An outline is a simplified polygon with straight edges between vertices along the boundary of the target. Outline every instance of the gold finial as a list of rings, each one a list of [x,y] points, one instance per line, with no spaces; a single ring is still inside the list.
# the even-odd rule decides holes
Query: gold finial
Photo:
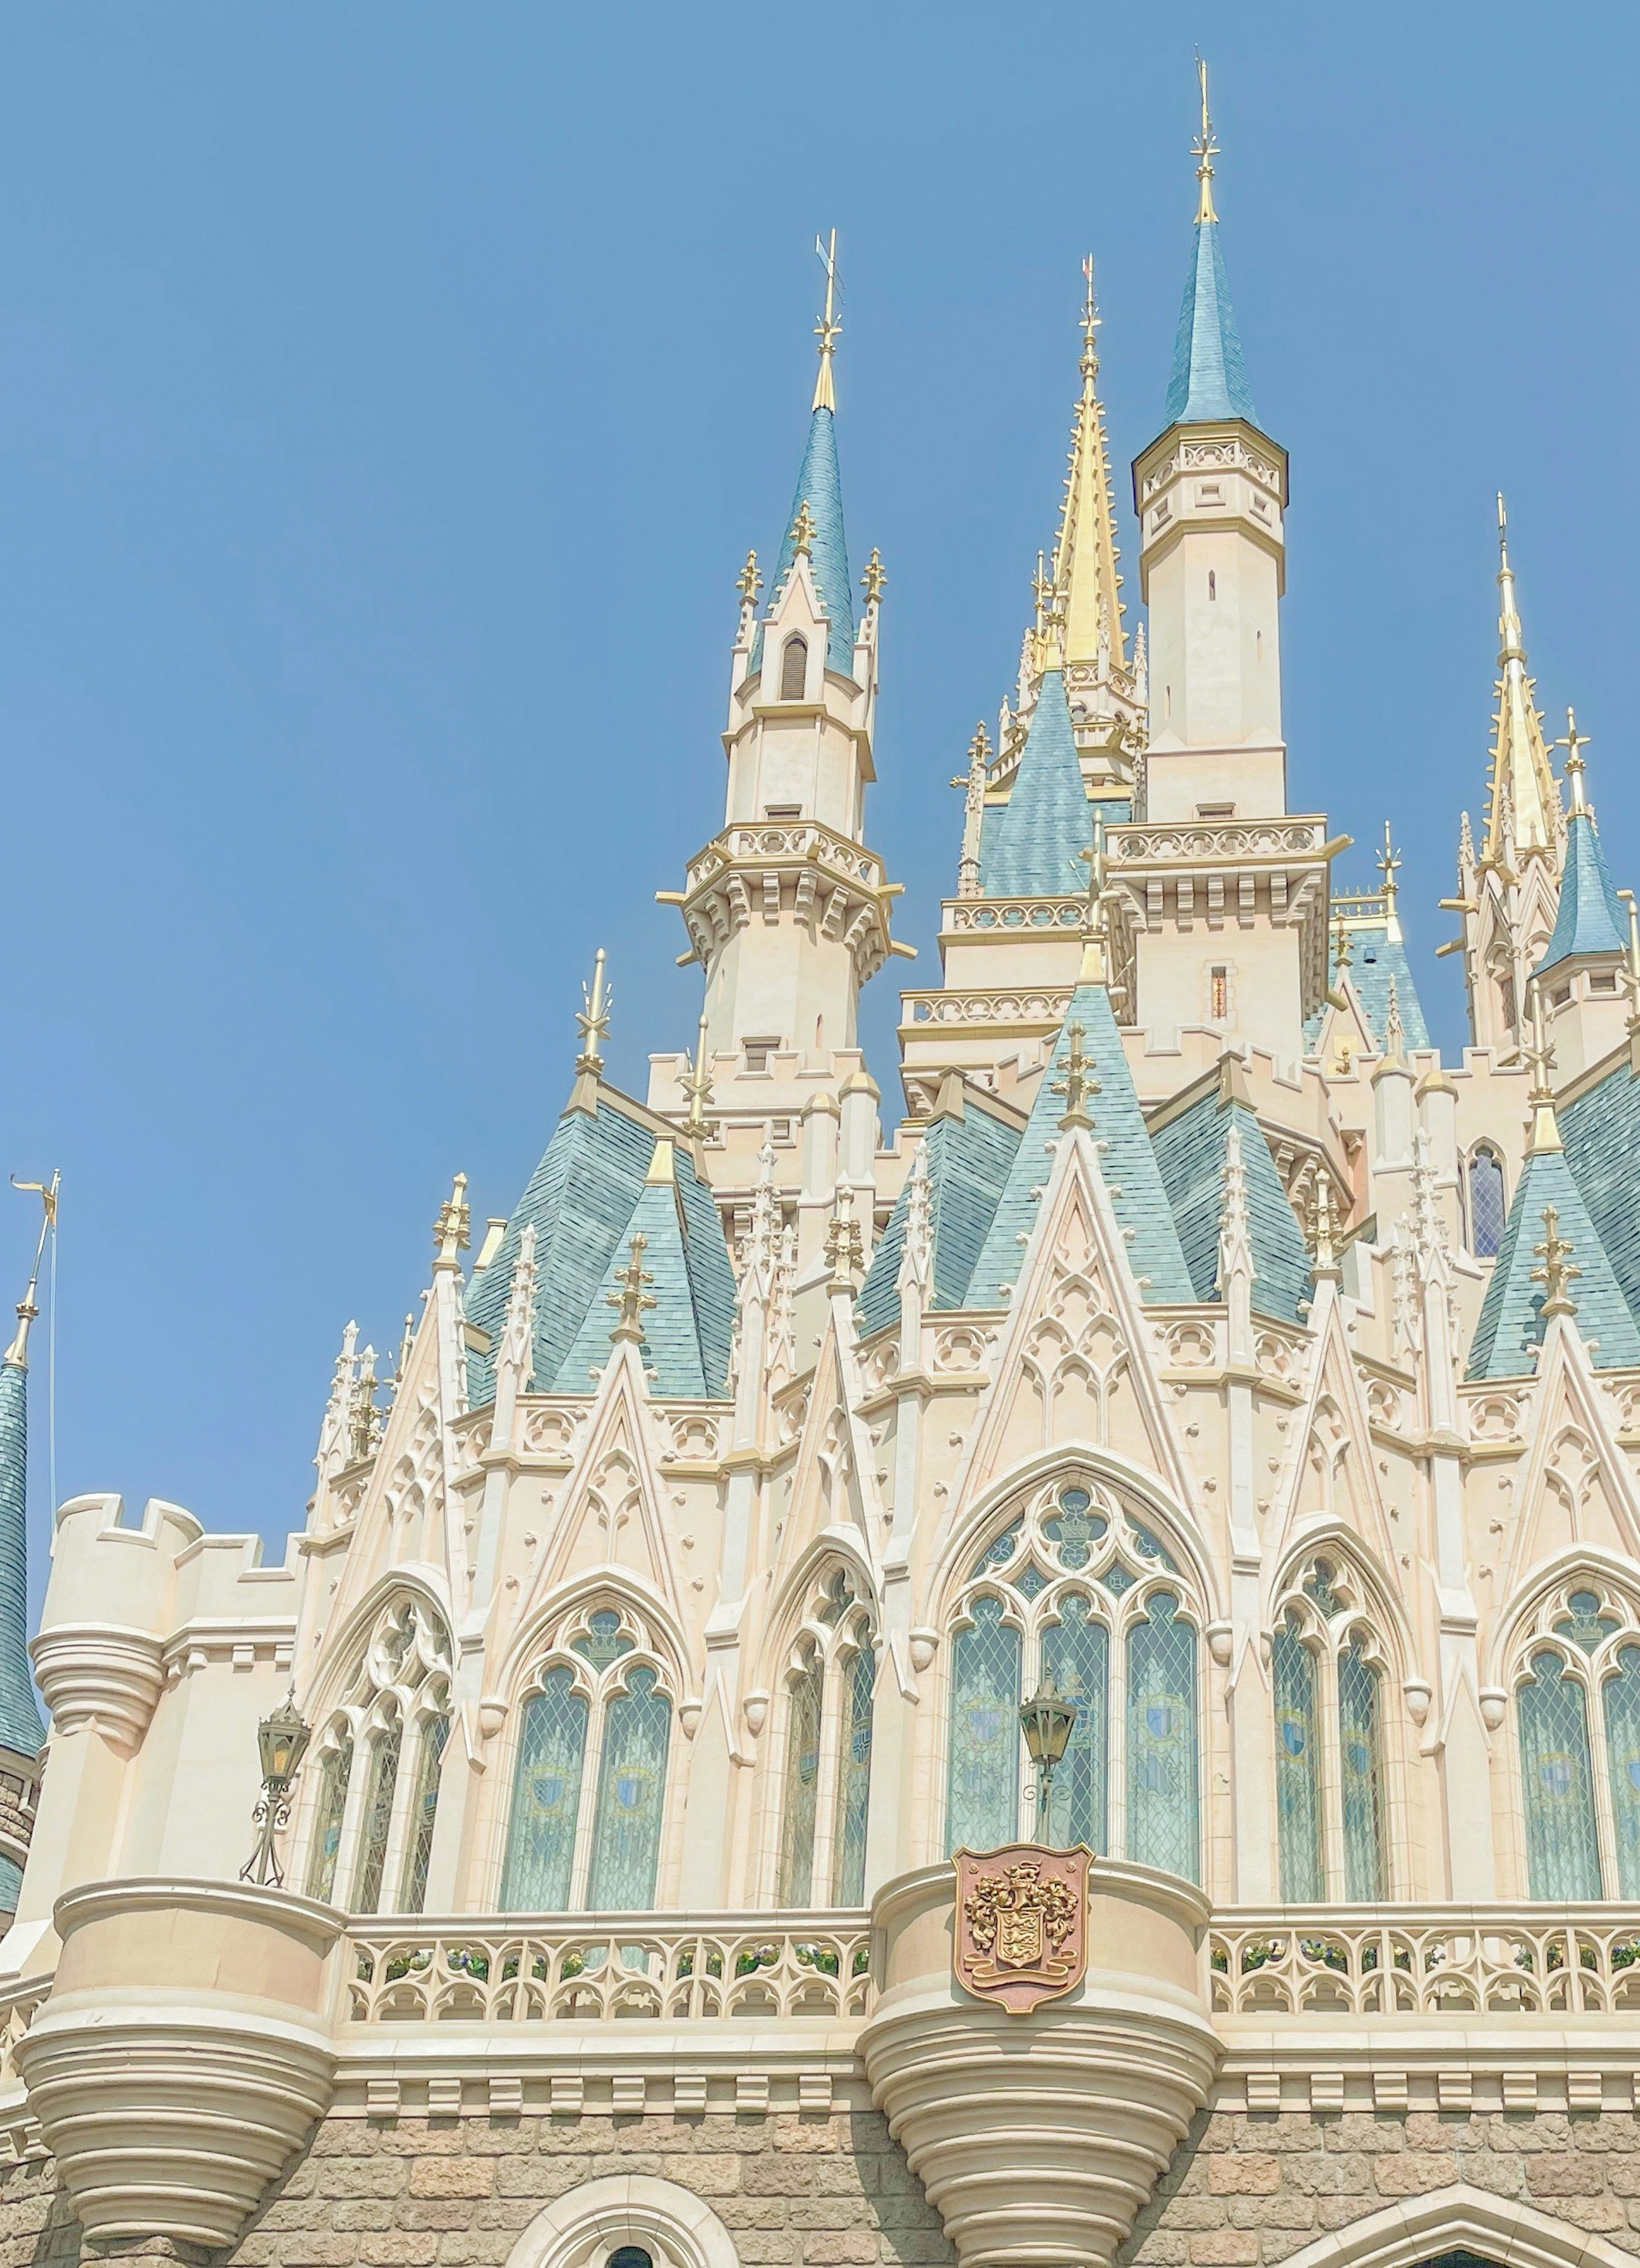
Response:
[[[882,563],[879,550],[874,547],[861,580],[868,605],[880,603],[886,579],[886,571]]]
[[[1564,769],[1570,788],[1572,812],[1578,813],[1587,812],[1585,777],[1586,768],[1580,750],[1591,743],[1591,736],[1581,735],[1577,729],[1574,709],[1569,704],[1567,711],[1567,736],[1550,744],[1555,748],[1565,747],[1568,753]]]
[[[1214,136],[1210,111],[1208,65],[1197,52],[1196,61],[1201,107],[1201,123],[1198,136],[1191,147],[1198,160],[1197,177],[1200,188],[1196,224],[1217,222],[1217,217],[1213,202],[1211,185],[1214,175],[1212,158],[1219,153],[1219,147]]]
[[[707,1117],[705,1106],[711,1094],[712,1079],[707,1059],[707,1016],[703,1011],[699,1020],[696,1052],[683,1086],[688,1100],[684,1131],[693,1139],[704,1140],[710,1131],[710,1123]]]
[[[1376,862],[1383,879],[1383,895],[1387,913],[1393,917],[1395,911],[1398,887],[1395,877],[1402,863],[1401,858],[1394,848],[1390,821],[1384,821],[1384,850]]]
[[[1522,1044],[1520,1053],[1533,1073],[1533,1083],[1527,1099],[1533,1113],[1528,1154],[1561,1150],[1563,1146],[1558,1128],[1549,1074],[1555,1063],[1555,1052],[1546,1037],[1541,988],[1534,980],[1530,990],[1531,1042]]]
[[[451,1196],[443,1206],[433,1230],[438,1267],[460,1268],[459,1253],[469,1247],[470,1208],[467,1200],[467,1176],[462,1172],[455,1174]]]
[[[1338,1279],[1341,1274],[1335,1247],[1335,1226],[1332,1182],[1324,1167],[1317,1164],[1311,1177],[1309,1212],[1310,1239],[1314,1256],[1313,1271],[1318,1282],[1323,1278]]]
[[[801,502],[798,512],[788,535],[794,545],[794,556],[811,555],[818,529],[808,501],[805,497]]]
[[[820,342],[820,364],[811,410],[827,409],[835,412],[832,364],[835,342],[842,326],[835,310],[839,296],[836,251],[836,230],[830,231],[828,247],[817,236],[814,248],[826,270],[827,284],[824,313],[815,332]]]
[[[590,989],[584,983],[584,1009],[575,1017],[583,1043],[576,1064],[577,1074],[600,1076],[604,1062],[599,1043],[608,1035],[613,994],[606,981],[606,951],[599,947],[596,953],[592,982]]]
[[[1558,1211],[1551,1204],[1543,1209],[1544,1240],[1533,1246],[1534,1255],[1545,1263],[1532,1271],[1531,1281],[1544,1285],[1545,1295],[1541,1314],[1545,1321],[1557,1315],[1570,1317],[1576,1314],[1575,1301],[1568,1295],[1569,1283],[1580,1278],[1582,1270],[1569,1263],[1573,1245],[1558,1235]]]
[[[848,1181],[838,1181],[834,1196],[833,1215],[827,1228],[824,1256],[829,1267],[834,1287],[852,1289],[854,1278],[864,1267],[863,1238],[854,1211],[854,1189]]]
[[[1064,1097],[1067,1108],[1057,1122],[1060,1130],[1067,1130],[1078,1127],[1091,1130],[1093,1123],[1085,1105],[1087,1095],[1099,1093],[1099,1082],[1091,1076],[1091,1064],[1084,1050],[1085,1027],[1078,1022],[1070,1025],[1068,1033],[1069,1044],[1063,1066],[1065,1077],[1055,1084],[1049,1091]]]
[[[1082,322],[1084,346],[1080,366],[1082,375],[1090,386],[1097,378],[1099,368],[1096,336],[1100,322],[1094,291],[1094,260],[1090,253],[1082,263],[1085,289]]]
[[[55,1170],[48,1183],[20,1181],[12,1175],[12,1186],[20,1190],[39,1194],[42,1201],[42,1220],[33,1267],[26,1295],[16,1309],[19,1328],[3,1358],[5,1366],[19,1369],[27,1368],[27,1341],[30,1326],[38,1316],[37,1295],[40,1273],[48,1238],[55,1229],[61,1177],[60,1170]]]
[[[1334,960],[1335,971],[1345,971],[1352,965],[1352,940],[1347,922],[1342,913],[1335,915],[1334,925]]]
[[[748,549],[746,562],[737,578],[736,586],[744,607],[754,607],[763,581],[759,571],[757,555],[754,549]]]
[[[1507,571],[1509,564],[1507,545],[1507,517],[1505,501],[1503,491],[1497,492],[1497,509],[1500,556],[1503,568]]]
[[[640,1233],[635,1233],[629,1241],[629,1263],[616,1273],[617,1289],[606,1295],[606,1305],[619,1310],[616,1324],[610,1335],[611,1344],[641,1344],[644,1336],[641,1316],[656,1307],[656,1299],[644,1288],[653,1283],[653,1276],[643,1269],[642,1261],[648,1240]]]

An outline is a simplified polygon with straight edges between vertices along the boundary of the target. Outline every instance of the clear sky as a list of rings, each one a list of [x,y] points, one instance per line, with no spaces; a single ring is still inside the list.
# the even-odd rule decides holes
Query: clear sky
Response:
[[[930,983],[937,899],[954,880],[961,802],[945,785],[1015,668],[1036,549],[1050,540],[1075,387],[1081,256],[1097,254],[1112,449],[1122,467],[1158,429],[1194,213],[1192,47],[1214,65],[1223,243],[1260,420],[1292,455],[1284,666],[1293,798],[1358,838],[1339,879],[1362,887],[1385,814],[1406,843],[1403,906],[1432,1024],[1450,1049],[1462,1035],[1454,962],[1436,963],[1460,808],[1480,794],[1496,644],[1494,489],[1506,488],[1530,652],[1554,733],[1574,699],[1619,880],[1640,880],[1633,679],[1640,483],[1634,401],[1640,333],[1632,225],[1636,11],[1614,5],[976,5],[970,0],[832,9],[608,4],[11,4],[0,14],[0,730],[6,878],[0,1169],[62,1172],[59,1489],[168,1496],[217,1528],[299,1526],[335,1344],[349,1315],[385,1350],[428,1278],[431,1222],[456,1167],[470,1173],[476,1219],[511,1208],[567,1095],[580,977],[604,943],[616,988],[613,1076],[641,1094],[647,1051],[688,1042],[699,998],[674,911],[652,903],[719,824],[733,578],[748,545],[773,553],[789,506],[812,383],[817,229],[838,227],[846,291],[838,421],[855,571],[876,542],[889,570],[872,839],[907,889],[900,926],[923,956],[877,979],[865,1019],[878,1077],[894,1106],[894,983]],[[0,1299],[19,1296],[36,1218],[20,1196],[0,1216]],[[36,1575],[47,1533],[43,1361],[36,1369]]]

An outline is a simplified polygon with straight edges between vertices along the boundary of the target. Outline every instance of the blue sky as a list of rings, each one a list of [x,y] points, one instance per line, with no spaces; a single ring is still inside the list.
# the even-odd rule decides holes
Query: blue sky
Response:
[[[724,6],[11,5],[0,15],[0,752],[7,819],[0,1167],[62,1170],[59,1488],[172,1497],[217,1529],[299,1525],[335,1342],[349,1314],[385,1349],[427,1278],[433,1214],[460,1166],[482,1217],[511,1207],[566,1095],[581,975],[604,943],[617,992],[613,1074],[641,1092],[646,1053],[688,1042],[698,1005],[673,911],[652,902],[721,821],[723,711],[739,563],[781,537],[811,387],[818,229],[838,227],[847,295],[837,389],[850,547],[888,565],[873,840],[907,889],[901,927],[923,954],[873,986],[866,1036],[891,1097],[895,981],[929,983],[937,900],[954,875],[960,802],[945,786],[1015,666],[1036,548],[1050,538],[1075,384],[1080,257],[1099,259],[1105,395],[1119,465],[1158,429],[1192,218],[1193,46],[1214,64],[1224,251],[1260,419],[1292,454],[1285,668],[1293,798],[1357,836],[1357,887],[1386,814],[1406,842],[1403,903],[1433,1025],[1450,1049],[1462,1031],[1453,963],[1434,965],[1460,807],[1480,793],[1496,646],[1492,491],[1506,488],[1531,655],[1554,732],[1569,697],[1592,735],[1590,784],[1621,880],[1640,877],[1631,682],[1640,478],[1632,405],[1640,328],[1631,248],[1635,11],[1514,6],[908,6],[821,11]],[[0,1271],[21,1287],[35,1221],[21,1197],[0,1213]],[[43,1422],[36,1427],[37,1544],[47,1535]]]

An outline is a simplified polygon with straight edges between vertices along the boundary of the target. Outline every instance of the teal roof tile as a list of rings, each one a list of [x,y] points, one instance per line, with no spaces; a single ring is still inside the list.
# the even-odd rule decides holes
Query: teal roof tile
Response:
[[[1556,1150],[1529,1155],[1518,1183],[1469,1354],[1466,1376],[1473,1381],[1530,1376],[1545,1330],[1541,1312],[1545,1288],[1531,1279],[1538,1263],[1533,1248],[1543,1241],[1543,1211],[1552,1205],[1557,1212],[1557,1233],[1571,1245],[1570,1263],[1582,1272],[1570,1285],[1579,1335],[1595,1344],[1594,1363],[1600,1369],[1640,1366],[1640,1332],[1566,1156]]]
[[[1240,342],[1229,297],[1217,222],[1199,221],[1177,335],[1165,411],[1166,424],[1217,422],[1238,418],[1257,423]]]
[[[1626,1057],[1603,1079],[1573,1100],[1560,1105],[1557,1113],[1565,1153],[1596,1232],[1632,1312],[1640,1318],[1640,1206],[1636,1200],[1635,1160],[1640,1156],[1640,1080],[1632,1076]]]
[[[1350,927],[1351,956],[1347,972],[1376,1045],[1381,1051],[1386,1041],[1390,983],[1393,979],[1408,1049],[1430,1049],[1433,1044],[1404,942],[1391,935],[1386,923]],[[1306,1050],[1314,1050],[1327,1012],[1324,1004],[1305,1022]],[[1335,950],[1329,978],[1335,989],[1344,970]]]
[[[1604,855],[1593,814],[1585,808],[1573,810],[1569,824],[1566,855],[1555,926],[1535,972],[1540,976],[1569,959],[1596,955],[1623,955],[1627,946],[1627,918]]]
[[[1190,1302],[1195,1295],[1106,990],[1102,985],[1083,983],[1074,993],[974,1272],[964,1303],[974,1309],[1003,1305],[1003,1285],[1015,1284],[1049,1169],[1048,1145],[1056,1137],[1064,1099],[1052,1091],[1062,1076],[1071,1027],[1079,1023],[1099,1091],[1087,1098],[1102,1170],[1119,1225],[1131,1233],[1126,1251],[1146,1303]]]
[[[642,1360],[651,1375],[651,1389],[657,1396],[691,1399],[722,1395],[727,1361],[726,1339],[722,1349],[722,1364],[709,1379],[691,1278],[688,1233],[680,1187],[669,1181],[645,1186],[563,1362],[556,1384],[561,1392],[588,1392],[610,1358],[618,1307],[620,1275],[630,1264],[630,1240],[639,1233],[645,1239],[641,1264],[652,1280],[645,1290],[656,1305],[643,1313]],[[715,1207],[710,1228],[727,1269],[727,1255]],[[732,1314],[732,1281],[730,1278],[730,1311]]]
[[[1274,1320],[1296,1323],[1313,1290],[1313,1263],[1257,1115],[1245,1104],[1210,1089],[1195,1103],[1155,1131],[1151,1139],[1195,1297],[1204,1301],[1218,1298],[1218,1253],[1227,1137],[1232,1123],[1239,1132],[1255,1277],[1251,1302],[1254,1311]]]
[[[1077,752],[1062,670],[1045,671],[1007,805],[987,816],[982,846],[982,889],[988,897],[1056,896],[1086,887],[1086,867],[1078,858],[1092,843],[1092,816]]]
[[[791,511],[769,588],[771,607],[785,583],[797,556],[793,531],[804,502],[807,502],[815,530],[810,556],[811,571],[828,622],[827,667],[845,676],[852,677],[855,622],[844,524],[841,476],[833,410],[817,407],[812,415],[807,441]],[[761,667],[764,633],[760,625],[749,666],[754,672]]]
[[[1020,1141],[1019,1130],[992,1116],[981,1104],[969,1102],[961,1116],[936,1118],[923,1138],[928,1172],[933,1248],[933,1307],[948,1310],[961,1307]],[[856,1307],[861,1330],[866,1336],[894,1322],[898,1314],[898,1279],[910,1200],[908,1186],[902,1189],[874,1255]]]
[[[44,1744],[45,1729],[33,1686],[27,1649],[26,1550],[27,1516],[27,1385],[26,1367],[8,1361],[0,1363],[0,1743],[26,1756],[36,1756]]]

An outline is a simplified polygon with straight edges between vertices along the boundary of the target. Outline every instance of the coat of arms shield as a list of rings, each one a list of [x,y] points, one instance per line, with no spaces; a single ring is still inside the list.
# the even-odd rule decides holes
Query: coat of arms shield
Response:
[[[1092,1854],[1085,1845],[1063,1851],[1017,1843],[985,1853],[961,1850],[955,1854],[956,1910],[953,1939],[953,1973],[963,1990],[1020,2014],[1070,1992],[1081,1982],[1086,1966],[1087,1874]]]

